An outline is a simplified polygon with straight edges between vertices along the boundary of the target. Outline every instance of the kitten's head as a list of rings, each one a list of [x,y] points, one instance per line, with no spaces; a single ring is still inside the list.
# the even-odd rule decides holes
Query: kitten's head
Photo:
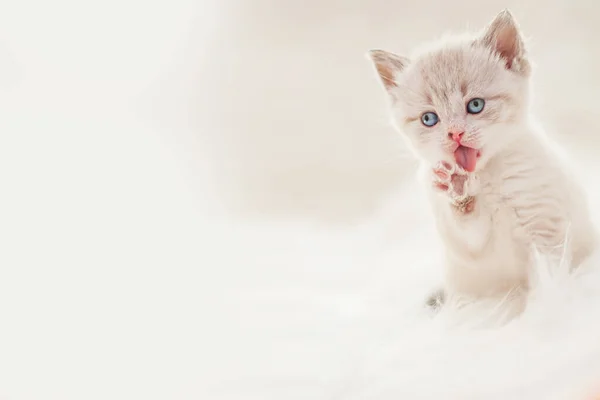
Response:
[[[488,160],[516,139],[512,126],[523,121],[527,112],[530,65],[526,57],[524,45],[517,24],[510,12],[506,10],[499,14],[481,34],[473,37],[459,37],[447,39],[410,59],[380,50],[372,50],[369,54],[382,83],[390,98],[396,127],[403,133],[416,155],[433,165],[442,160],[455,162],[468,171],[482,168]]]

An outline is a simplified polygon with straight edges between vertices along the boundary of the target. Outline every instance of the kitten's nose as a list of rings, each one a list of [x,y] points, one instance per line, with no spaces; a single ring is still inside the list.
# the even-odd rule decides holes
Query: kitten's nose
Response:
[[[448,131],[448,136],[455,142],[460,144],[463,134],[464,136],[464,131],[450,131],[449,133]]]

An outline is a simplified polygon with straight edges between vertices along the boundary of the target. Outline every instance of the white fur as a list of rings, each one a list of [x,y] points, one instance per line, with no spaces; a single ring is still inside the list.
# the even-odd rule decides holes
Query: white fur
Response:
[[[480,35],[447,38],[408,59],[379,50],[371,53],[381,79],[390,97],[394,123],[421,162],[421,177],[426,188],[440,187],[431,184],[440,180],[431,172],[437,165],[454,164],[454,152],[457,145],[448,133],[456,130],[464,133],[462,144],[478,150],[480,154],[475,171],[467,173],[459,167],[452,167],[449,174],[456,170],[466,176],[466,182],[453,187],[451,177],[442,190],[442,197],[430,190],[432,207],[439,233],[444,243],[446,262],[446,289],[451,294],[470,297],[504,296],[513,291],[526,291],[533,251],[552,257],[562,257],[569,238],[568,256],[576,268],[596,246],[596,234],[589,217],[584,193],[570,172],[567,161],[557,148],[534,123],[529,111],[529,91],[530,65],[517,24],[509,11],[502,11]],[[479,114],[467,113],[466,104],[473,98],[485,99],[485,109]],[[440,121],[432,127],[423,125],[420,117],[427,112],[435,112]]]
[[[528,123],[515,128],[521,138],[514,145],[500,153],[483,168],[477,172],[481,185],[480,192],[474,194],[477,202],[474,212],[461,215],[445,198],[435,195],[431,198],[439,232],[445,244],[447,267],[447,285],[451,291],[472,295],[503,294],[517,286],[527,287],[527,278],[533,249],[559,258],[563,255],[565,241],[569,238],[573,263],[576,267],[592,250],[595,244],[595,232],[589,217],[585,194],[569,174],[569,170],[551,144]]]

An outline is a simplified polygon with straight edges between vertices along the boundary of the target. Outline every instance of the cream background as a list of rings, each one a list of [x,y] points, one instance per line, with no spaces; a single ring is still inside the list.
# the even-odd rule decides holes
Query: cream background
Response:
[[[407,292],[403,275],[414,277],[438,250],[419,197],[409,190],[414,162],[388,124],[383,94],[363,53],[376,46],[402,53],[447,31],[482,26],[504,7],[511,7],[531,42],[531,54],[537,65],[535,73],[536,110],[549,130],[583,161],[598,154],[597,94],[600,90],[597,3],[590,1],[355,1],[179,0],[150,2],[138,0],[79,1],[3,0],[0,11],[0,398],[13,399],[324,399],[342,395],[358,382],[351,378],[372,343],[399,337],[387,327],[417,302],[432,281],[415,277],[414,293]]]

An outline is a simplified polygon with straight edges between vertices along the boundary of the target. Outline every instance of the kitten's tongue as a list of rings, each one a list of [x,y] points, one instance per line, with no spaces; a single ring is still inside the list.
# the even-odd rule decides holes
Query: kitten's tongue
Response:
[[[477,149],[475,149],[463,146],[459,146],[454,153],[456,162],[464,169],[469,172],[474,172],[477,160]]]

